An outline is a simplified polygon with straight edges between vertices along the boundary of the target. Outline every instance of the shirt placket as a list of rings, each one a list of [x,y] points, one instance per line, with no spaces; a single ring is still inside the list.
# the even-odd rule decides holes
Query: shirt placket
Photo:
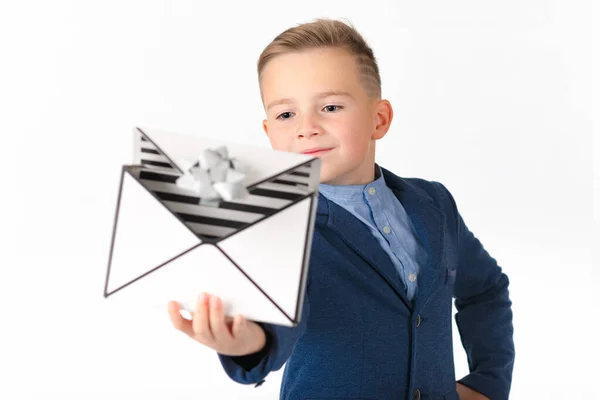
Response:
[[[398,251],[402,252],[403,249],[397,238],[396,234],[392,230],[392,225],[384,211],[381,200],[375,187],[367,187],[365,197],[375,224],[376,229],[388,244],[391,251],[400,265],[400,271],[398,271],[407,290],[407,294],[411,299],[415,292],[415,288],[416,274],[412,273],[404,261],[404,254],[399,255]]]

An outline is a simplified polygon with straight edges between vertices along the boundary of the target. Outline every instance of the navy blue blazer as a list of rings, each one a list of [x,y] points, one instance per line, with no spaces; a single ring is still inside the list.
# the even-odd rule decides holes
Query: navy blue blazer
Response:
[[[259,353],[237,357],[218,355],[224,370],[233,381],[244,384],[262,383],[270,372],[278,370],[286,363],[280,391],[280,400],[332,399],[343,400],[458,399],[453,354],[452,325],[452,298],[458,311],[455,317],[471,373],[458,381],[494,400],[508,399],[514,360],[513,326],[508,277],[465,224],[450,193],[441,183],[417,178],[401,178],[382,168],[385,180],[403,205],[428,253],[427,263],[420,271],[418,293],[413,303],[407,300],[404,287],[393,265],[366,226],[346,210],[320,195],[301,321],[296,328],[260,323],[266,332],[267,344]]]

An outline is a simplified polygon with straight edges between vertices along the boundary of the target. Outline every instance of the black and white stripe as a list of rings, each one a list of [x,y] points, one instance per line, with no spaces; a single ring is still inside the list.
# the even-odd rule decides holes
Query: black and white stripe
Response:
[[[229,202],[223,201],[216,205],[201,205],[199,197],[193,193],[176,185],[176,180],[182,175],[153,143],[141,133],[141,167],[129,169],[132,174],[144,187],[155,195],[166,207],[186,224],[188,228],[203,239],[217,239],[227,236],[304,198],[311,193],[318,183],[318,165],[313,165],[314,161],[307,163],[248,187],[250,195],[245,198]]]
[[[141,165],[155,170],[169,172],[173,170],[178,172],[179,170],[173,162],[140,130],[138,128],[137,133],[139,136],[139,149],[138,156]]]

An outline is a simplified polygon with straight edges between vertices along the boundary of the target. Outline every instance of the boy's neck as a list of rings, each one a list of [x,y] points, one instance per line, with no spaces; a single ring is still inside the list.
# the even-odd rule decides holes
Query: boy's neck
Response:
[[[336,178],[327,182],[321,182],[321,184],[331,186],[353,186],[366,185],[375,181],[379,177],[381,173],[378,165],[374,163],[370,169],[368,174],[363,174],[363,176],[348,177],[347,179],[341,178],[343,177]]]

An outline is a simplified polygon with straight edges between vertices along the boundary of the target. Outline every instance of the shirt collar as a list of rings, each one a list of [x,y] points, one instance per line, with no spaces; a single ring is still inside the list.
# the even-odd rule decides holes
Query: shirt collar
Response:
[[[340,203],[364,202],[365,197],[369,195],[370,192],[376,193],[381,192],[386,189],[386,185],[384,177],[379,166],[375,163],[375,180],[367,184],[353,185],[339,185],[319,184],[319,192],[332,201]]]

